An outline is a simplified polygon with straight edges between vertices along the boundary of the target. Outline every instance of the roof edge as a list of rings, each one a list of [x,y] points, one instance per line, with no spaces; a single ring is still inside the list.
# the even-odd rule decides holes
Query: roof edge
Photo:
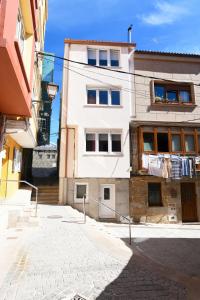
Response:
[[[67,44],[79,44],[94,45],[98,45],[113,46],[130,47],[136,47],[136,45],[135,43],[121,42],[109,41],[93,40],[84,40],[74,39],[66,38],[65,40],[64,38],[64,43]]]
[[[187,53],[183,53],[169,52],[159,51],[143,50],[137,50],[136,49],[135,54],[140,54],[155,55],[168,56],[183,57],[200,58],[200,54]]]

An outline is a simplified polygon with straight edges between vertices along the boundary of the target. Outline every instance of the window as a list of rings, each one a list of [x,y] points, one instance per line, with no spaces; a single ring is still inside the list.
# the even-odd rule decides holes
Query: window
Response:
[[[192,153],[200,153],[200,128],[192,128],[160,127],[152,128],[154,127],[144,127],[140,129],[142,142],[142,151],[147,153],[152,152],[153,154],[162,153],[179,153],[185,154]]]
[[[104,105],[108,105],[108,91],[102,90],[100,90],[99,93],[99,104]]]
[[[21,172],[22,162],[22,153],[19,149],[15,148],[13,150],[13,156],[12,171],[14,173],[19,173]]]
[[[99,152],[108,152],[108,134],[99,134]]]
[[[88,199],[88,184],[84,183],[75,183],[75,188],[74,199],[76,203],[82,203],[83,201],[83,197],[86,196],[86,202]]]
[[[105,89],[101,88],[103,89],[88,89],[87,92],[87,104],[92,105],[100,105],[115,106],[119,106],[121,103],[120,97],[121,98],[120,94],[120,90]]]
[[[18,41],[20,50],[21,50],[21,53],[23,53],[24,47],[25,35],[25,31],[23,21],[22,15],[20,9],[18,12],[17,20],[16,33],[16,37]]]
[[[191,90],[191,86],[190,84],[184,85],[186,84],[178,84],[180,83],[174,84],[163,84],[154,82],[154,98],[153,102],[158,103],[180,104],[183,104],[192,103]]]
[[[148,206],[152,207],[157,206],[163,206],[162,204],[161,187],[161,183],[148,183]]]
[[[113,91],[115,90],[111,91],[111,104],[114,105],[120,105],[120,91]]]
[[[157,133],[157,138],[158,152],[169,152],[168,137],[168,133]]]
[[[189,134],[185,135],[185,148],[186,152],[194,152],[195,150],[194,135],[187,135]]]
[[[56,157],[54,153],[52,156],[52,159],[55,159]]]
[[[47,153],[47,159],[50,159],[51,158],[49,153],[48,155]]]
[[[97,133],[93,132],[87,132],[86,135],[86,149],[85,147],[86,152],[94,152],[97,154],[103,153],[116,155],[122,152],[121,139],[121,135],[120,133],[110,132],[112,133],[104,132]]]
[[[96,150],[96,146],[94,145],[96,145],[95,140],[95,134],[86,134],[86,151],[89,152],[94,152]]]
[[[144,147],[144,151],[154,151],[154,134],[152,133],[143,133]]]
[[[107,66],[108,65],[107,54],[107,50],[99,50],[99,65],[102,66]]]
[[[39,159],[42,159],[42,154],[39,154]]]
[[[96,104],[96,90],[88,90],[87,93],[87,104]]]
[[[112,152],[121,152],[121,135],[119,134],[111,134],[112,148]]]
[[[110,200],[110,188],[104,188],[104,200]]]
[[[92,49],[90,48],[87,50],[88,54],[88,64],[91,65],[97,65],[105,67],[119,67],[120,63],[120,51],[116,49],[117,50],[111,49],[107,49],[109,50],[103,49]]]
[[[179,134],[172,134],[172,152],[180,152],[182,147],[181,146],[181,135]]]
[[[96,58],[96,50],[92,49],[88,49],[88,64],[91,65],[96,65],[97,64],[96,61],[97,63]]]
[[[166,100],[170,102],[177,102],[178,100],[176,91],[170,91],[170,90],[166,92]]]
[[[111,66],[118,67],[119,67],[119,50],[110,50],[110,60]]]

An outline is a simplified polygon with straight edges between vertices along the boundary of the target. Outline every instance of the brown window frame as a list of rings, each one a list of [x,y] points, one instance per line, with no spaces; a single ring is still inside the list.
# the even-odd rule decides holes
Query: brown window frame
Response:
[[[183,128],[182,127],[180,131],[175,131],[170,128],[171,127],[162,126],[158,126],[161,127],[166,128],[166,132],[164,132],[168,134],[168,147],[169,151],[167,152],[158,152],[157,134],[162,132],[160,132],[155,126],[152,130],[143,130],[143,126],[139,128],[139,137],[140,153],[151,154],[155,154],[155,155],[159,153],[162,154],[171,154],[192,155],[198,155],[200,151],[200,146],[198,143],[198,136],[200,136],[200,134],[197,130],[196,128],[191,128],[191,132],[186,131],[187,127]],[[144,141],[143,134],[146,133],[154,133],[154,151],[145,151],[144,148]],[[176,134],[174,135],[180,135],[181,139],[181,151],[172,151],[172,135]],[[187,136],[188,135],[193,135],[194,137],[194,151],[186,152],[185,145],[185,136]]]
[[[193,83],[179,83],[181,82],[173,83],[164,83],[161,81],[154,81],[154,79],[151,83],[151,105],[162,105],[167,106],[181,106],[185,107],[186,106],[190,106],[195,105],[194,92]],[[155,85],[163,87],[165,91],[165,97],[163,100],[157,101],[156,102],[155,89]],[[190,96],[190,100],[189,102],[185,102],[181,101],[180,96],[180,92],[183,91],[188,91]],[[166,95],[168,90],[168,92],[171,91],[176,92],[177,97],[177,101],[168,101]]]

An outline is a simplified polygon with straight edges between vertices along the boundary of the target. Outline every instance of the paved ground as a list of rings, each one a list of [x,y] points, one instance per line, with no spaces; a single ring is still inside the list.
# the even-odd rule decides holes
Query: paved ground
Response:
[[[0,268],[0,273],[6,275],[0,287],[0,300],[35,300],[71,299],[77,294],[88,300],[93,299],[164,299],[168,300],[179,299],[200,299],[200,294],[198,289],[200,285],[199,274],[199,265],[194,265],[198,255],[197,244],[195,240],[190,244],[187,239],[181,244],[176,244],[174,239],[173,247],[166,247],[166,243],[156,244],[154,240],[134,237],[132,249],[125,244],[126,236],[121,239],[112,236],[107,227],[88,218],[87,224],[82,224],[82,215],[69,207],[40,205],[39,214],[39,226],[27,228],[23,236],[18,236],[20,228],[9,232],[12,242],[12,234],[16,235],[21,242],[13,253],[13,260],[8,273]],[[182,257],[176,256],[169,267],[170,258],[176,251],[177,246],[189,249],[191,244],[190,259],[186,267],[177,270],[177,266],[185,263],[185,256],[189,253],[185,251]],[[9,253],[1,251],[1,259],[6,258]],[[166,249],[172,249],[170,254]],[[6,237],[3,244],[7,243]],[[15,238],[12,243],[16,243]],[[163,258],[164,254],[168,258]]]

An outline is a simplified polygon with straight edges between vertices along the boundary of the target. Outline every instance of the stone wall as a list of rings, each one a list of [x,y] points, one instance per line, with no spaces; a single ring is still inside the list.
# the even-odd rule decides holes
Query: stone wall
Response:
[[[200,219],[200,179],[186,179],[178,181],[170,181],[165,179],[152,176],[135,176],[130,179],[130,216],[133,217],[134,221],[139,222],[165,223],[169,223],[168,214],[168,204],[176,204],[177,222],[182,222],[181,199],[180,182],[196,182],[197,205],[197,209],[198,219]],[[161,183],[162,202],[163,206],[159,207],[148,207],[148,183],[156,182]]]
[[[99,209],[98,204],[99,203],[95,202],[100,200],[100,188],[101,184],[115,184],[115,210],[119,212],[121,215],[128,216],[129,214],[129,179],[120,179],[88,178],[69,178],[67,179],[63,178],[60,182],[59,203],[68,204],[77,209],[81,211],[83,210],[83,205],[80,203],[75,203],[74,200],[75,187],[75,183],[88,183],[88,203],[86,203],[86,214],[96,219],[100,218],[99,217]],[[119,220],[119,219],[116,215],[116,219]]]

